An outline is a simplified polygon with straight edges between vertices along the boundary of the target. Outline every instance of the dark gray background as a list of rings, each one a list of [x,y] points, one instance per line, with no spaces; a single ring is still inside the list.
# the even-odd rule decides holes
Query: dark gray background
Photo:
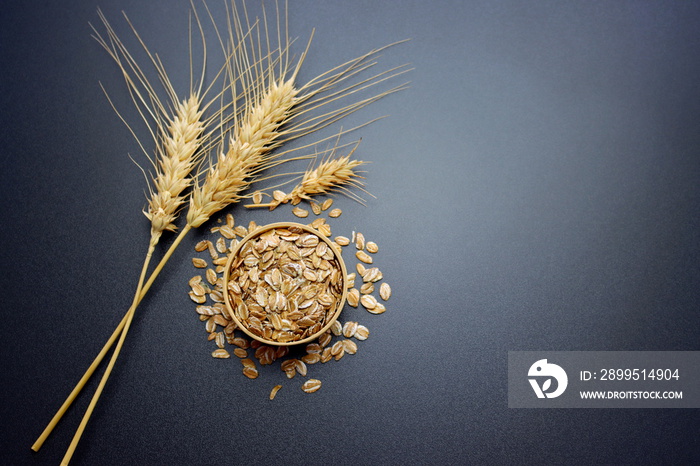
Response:
[[[345,211],[334,227],[337,234],[360,230],[381,245],[377,262],[395,291],[384,316],[354,313],[372,332],[355,356],[311,369],[324,388],[309,397],[276,368],[266,368],[258,380],[244,379],[237,361],[211,359],[211,347],[186,295],[193,245],[203,234],[189,236],[142,305],[125,348],[75,456],[73,464],[551,464],[684,464],[700,462],[698,410],[516,410],[507,408],[507,352],[518,350],[698,350],[700,159],[700,5],[696,2],[611,1],[453,2],[290,1],[289,24],[293,35],[305,40],[313,26],[317,34],[300,81],[377,46],[405,38],[411,41],[384,53],[382,67],[412,63],[411,88],[369,107],[353,122],[387,114],[391,116],[363,130],[359,157],[370,160],[367,186],[376,197],[365,208],[342,197],[335,202]],[[100,92],[100,80],[132,120],[123,83],[113,63],[90,36],[89,22],[97,22],[96,1],[52,1],[4,2],[0,16],[2,139],[0,182],[0,265],[2,269],[2,386],[0,464],[58,464],[87,405],[89,396],[82,396],[38,454],[28,449],[97,353],[128,306],[146,246],[148,226],[143,214],[145,179],[127,156],[139,150]],[[99,2],[121,36],[129,37],[118,11],[125,9],[150,47],[160,54],[182,93],[187,84],[186,33],[188,2],[123,1]],[[235,208],[238,219],[265,222],[291,217],[289,211],[245,213]],[[266,400],[270,388],[281,380],[286,385],[273,403]],[[212,11],[222,13],[222,3],[210,0]]]

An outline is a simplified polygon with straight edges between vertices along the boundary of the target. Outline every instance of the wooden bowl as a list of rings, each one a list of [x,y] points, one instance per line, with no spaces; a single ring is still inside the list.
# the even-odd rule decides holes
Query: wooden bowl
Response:
[[[227,311],[238,328],[252,338],[268,345],[287,346],[307,343],[317,339],[330,328],[339,316],[344,306],[347,295],[347,271],[339,248],[326,237],[316,230],[306,225],[292,222],[278,222],[259,227],[253,232],[242,238],[230,255],[228,259],[224,273],[224,298]],[[311,335],[306,336],[297,340],[287,341],[277,341],[271,338],[267,338],[252,332],[245,322],[238,318],[233,302],[237,299],[243,298],[229,287],[233,264],[238,259],[242,250],[247,243],[274,229],[296,228],[318,237],[322,241],[326,243],[340,269],[341,277],[340,286],[342,290],[340,299],[336,301],[334,309],[327,311],[325,321],[322,327]]]

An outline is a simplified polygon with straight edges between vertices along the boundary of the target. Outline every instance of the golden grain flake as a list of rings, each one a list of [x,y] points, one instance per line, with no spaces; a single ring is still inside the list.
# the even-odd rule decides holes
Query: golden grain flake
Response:
[[[347,299],[348,304],[353,307],[357,307],[359,303],[360,299],[360,293],[358,289],[354,288],[348,291],[346,301]]]
[[[227,225],[225,225],[221,227],[219,231],[222,236],[227,239],[232,239],[236,237],[235,229]]]
[[[296,217],[301,218],[306,218],[309,214],[310,213],[306,210],[298,207],[294,207],[296,208],[292,209],[292,212]]]
[[[272,389],[269,396],[269,399],[272,400],[274,399],[277,393],[282,387],[282,385],[275,385]]]
[[[207,267],[207,263],[206,260],[199,258],[192,258],[192,264],[197,268],[205,268]]]
[[[320,215],[322,211],[321,208],[321,207],[318,203],[314,201],[310,201],[310,205],[312,210],[315,215]]]
[[[220,348],[218,348],[212,352],[212,357],[225,359],[230,357],[230,355],[227,350]]]
[[[359,324],[353,336],[358,340],[366,340],[369,336],[369,331],[367,327],[363,325]]]
[[[342,343],[344,348],[344,352],[352,355],[356,354],[358,348],[356,343],[352,340],[346,339],[347,340],[342,340]]]
[[[208,282],[212,285],[216,285],[217,280],[218,278],[216,273],[213,269],[209,268],[206,271],[206,277]]]
[[[359,250],[363,250],[365,246],[365,239],[363,234],[359,232],[355,233],[355,244],[357,249]]]
[[[361,304],[366,308],[364,309],[370,310],[374,309],[378,304],[377,300],[376,299],[373,295],[363,295],[360,299]]]
[[[380,297],[385,301],[386,301],[390,298],[391,294],[391,288],[389,284],[385,282],[381,284],[379,294],[380,292]]]
[[[219,253],[223,254],[227,253],[227,245],[225,240],[223,237],[219,237],[216,242],[216,249]]]
[[[310,353],[305,355],[300,359],[307,364],[314,364],[319,362],[321,358],[321,354],[319,353]]]
[[[343,326],[342,333],[346,338],[350,338],[354,335],[357,330],[358,326],[358,322],[352,321],[347,321]]]
[[[338,245],[342,246],[346,246],[350,244],[350,239],[344,236],[336,236],[334,240]]]
[[[302,386],[302,390],[307,393],[312,393],[318,391],[321,387],[321,381],[317,379],[308,379]]]
[[[368,254],[361,250],[357,250],[356,255],[357,259],[367,264],[371,264],[374,262],[373,261],[372,257],[368,255]]]
[[[376,315],[384,313],[386,310],[385,306],[381,303],[377,302],[375,306],[371,309],[366,309],[371,313]],[[368,296],[372,296],[370,295],[365,295]]]

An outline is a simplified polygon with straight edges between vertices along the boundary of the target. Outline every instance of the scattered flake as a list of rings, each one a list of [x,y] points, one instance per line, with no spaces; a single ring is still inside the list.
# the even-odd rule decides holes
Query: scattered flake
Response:
[[[363,282],[370,282],[375,283],[382,280],[383,276],[382,272],[376,267],[371,267],[373,268],[366,269],[364,273],[362,274]]]
[[[321,381],[317,379],[308,379],[302,386],[302,390],[307,393],[312,393],[318,391],[321,387]]]
[[[358,340],[362,340],[360,341],[366,340],[369,336],[369,332],[368,328],[363,325],[359,324],[355,332],[354,337]]]
[[[338,245],[342,246],[346,246],[350,244],[350,239],[344,236],[336,236],[334,239],[334,240]]]
[[[216,273],[214,269],[208,268],[206,271],[206,276],[207,280],[212,286],[216,285],[217,280],[218,278]]]
[[[342,341],[343,347],[345,353],[353,355],[356,354],[358,348],[356,343],[354,341],[347,339],[343,340]]]
[[[386,310],[385,306],[381,303],[377,303],[375,307],[371,309],[367,309],[368,311],[369,312],[376,315],[384,313]]]
[[[377,300],[376,299],[373,295],[363,295],[360,299],[361,304],[366,308],[364,309],[370,310],[374,309],[378,304]]]
[[[192,258],[192,262],[195,268],[205,268],[207,267],[207,263],[206,260],[199,258]]]
[[[357,307],[359,303],[360,299],[360,291],[355,288],[348,290],[347,299],[347,301],[349,305],[353,307]]]
[[[371,281],[367,283],[363,283],[360,288],[360,293],[363,294],[370,294],[374,292],[374,285]]]
[[[220,228],[220,234],[225,238],[230,240],[231,239],[235,238],[236,234],[234,228],[231,227],[227,225],[225,225]]]
[[[272,400],[274,399],[277,393],[282,387],[282,385],[275,385],[272,389],[269,396],[269,399]]]
[[[360,251],[364,249],[365,245],[365,239],[363,234],[359,232],[355,233],[355,242],[356,248]]]
[[[351,338],[355,334],[358,327],[358,322],[353,321],[349,321],[344,324],[342,331],[343,336],[347,338]]]
[[[357,259],[367,264],[372,264],[373,260],[371,256],[364,252],[365,251],[357,250],[356,255]]]
[[[310,353],[305,355],[300,359],[307,364],[313,364],[318,363],[321,359],[321,354],[319,353]]]
[[[391,296],[391,288],[389,284],[385,282],[381,284],[379,294],[380,292],[380,297],[385,301],[387,301]]]
[[[212,352],[212,357],[217,358],[225,359],[230,358],[230,355],[227,350],[220,348],[218,348]]]
[[[331,347],[325,347],[322,353],[320,361],[321,363],[325,363],[331,360],[333,356],[331,353]]]

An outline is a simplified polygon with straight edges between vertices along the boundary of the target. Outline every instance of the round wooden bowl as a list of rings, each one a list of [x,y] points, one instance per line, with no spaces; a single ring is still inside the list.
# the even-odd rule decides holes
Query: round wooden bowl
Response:
[[[309,226],[293,222],[278,222],[259,227],[253,232],[242,238],[230,255],[228,259],[224,273],[224,295],[225,305],[230,316],[240,330],[252,338],[268,345],[283,346],[288,346],[308,343],[317,339],[330,328],[339,316],[344,306],[347,295],[347,270],[341,254],[329,239],[316,230]],[[231,291],[229,289],[229,283],[232,264],[238,257],[241,250],[246,243],[273,229],[295,227],[314,235],[327,244],[341,270],[342,284],[342,295],[331,315],[327,316],[325,324],[318,332],[299,340],[286,342],[281,342],[259,336],[251,332],[244,323],[239,320],[232,305]]]

